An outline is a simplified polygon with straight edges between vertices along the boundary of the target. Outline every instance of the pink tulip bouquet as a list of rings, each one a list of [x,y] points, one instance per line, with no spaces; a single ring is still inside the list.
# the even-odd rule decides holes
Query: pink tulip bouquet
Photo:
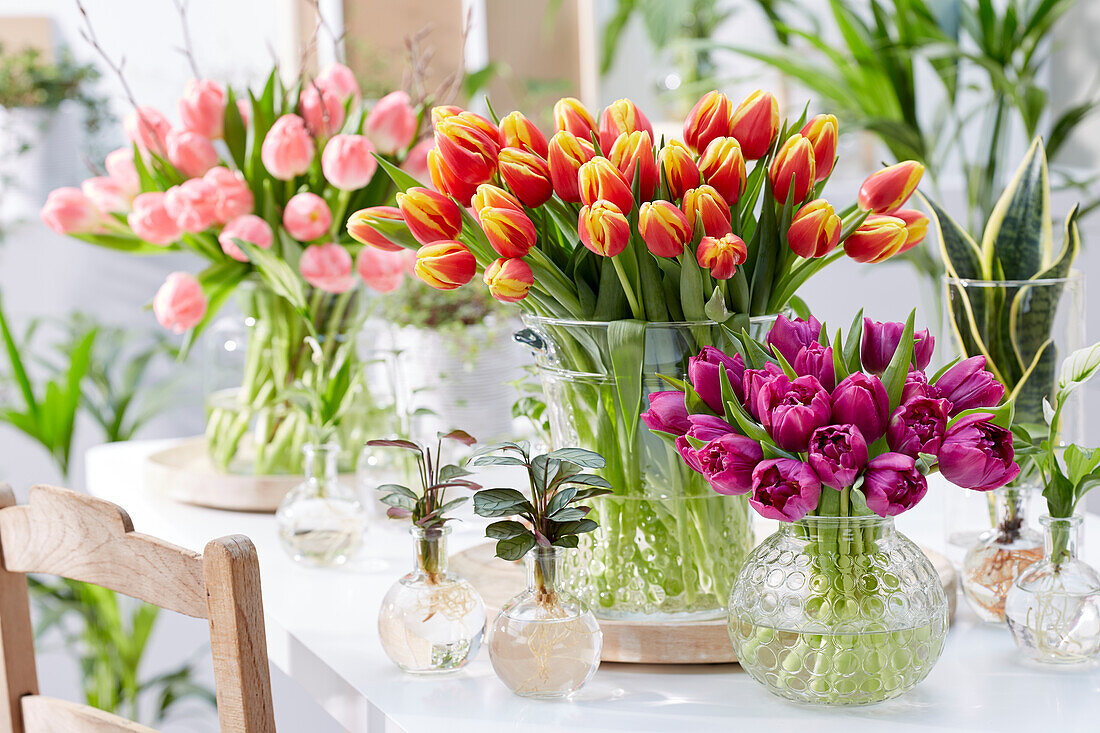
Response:
[[[301,445],[312,432],[336,430],[346,440],[380,427],[358,429],[365,392],[357,377],[347,382],[338,376],[342,368],[357,376],[362,370],[353,345],[364,316],[365,293],[394,291],[411,269],[411,259],[398,250],[363,246],[346,234],[346,212],[392,201],[394,191],[388,176],[379,170],[379,159],[423,177],[427,148],[418,142],[426,107],[395,90],[372,104],[364,102],[352,71],[337,63],[313,78],[286,89],[273,70],[260,94],[228,88],[208,79],[191,80],[179,100],[176,124],[152,107],[140,106],[126,116],[124,127],[131,144],[106,156],[105,174],[86,179],[80,187],[53,190],[41,211],[43,222],[56,231],[97,245],[139,255],[189,251],[210,263],[200,273],[173,272],[153,298],[153,312],[161,325],[193,341],[235,291],[241,292],[244,314],[252,320],[243,385],[233,396],[220,395],[209,412],[208,433],[212,457],[219,468],[264,473],[298,472]],[[308,412],[293,410],[291,397],[312,394]],[[259,434],[244,440],[253,421]],[[327,406],[314,404],[326,392]],[[334,394],[327,387],[342,385]]]
[[[937,470],[960,487],[984,492],[1005,485],[1019,474],[1013,447],[1011,402],[1001,404],[1006,392],[979,357],[955,362],[929,377],[925,371],[935,345],[927,330],[915,333],[912,314],[905,324],[856,319],[846,338],[839,331],[832,340],[817,320],[789,319],[781,315],[762,342],[732,333],[729,352],[707,347],[690,361],[687,380],[667,379],[673,389],[650,395],[645,424],[675,446],[685,465],[701,475],[716,493],[744,497],[761,516],[781,521],[780,529],[751,552],[735,582],[729,600],[729,630],[739,660],[748,673],[775,693],[798,701],[828,704],[866,704],[902,694],[926,676],[942,652],[947,625],[947,600],[933,567],[917,546],[894,531],[892,517],[913,508],[927,493],[926,475]]]

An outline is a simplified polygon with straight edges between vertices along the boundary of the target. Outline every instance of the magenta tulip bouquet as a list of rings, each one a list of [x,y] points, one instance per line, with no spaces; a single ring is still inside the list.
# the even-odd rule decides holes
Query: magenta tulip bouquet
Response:
[[[97,245],[139,255],[189,251],[209,262],[200,273],[172,272],[151,301],[159,324],[187,336],[186,347],[237,291],[245,314],[252,322],[241,389],[210,407],[208,431],[213,462],[224,469],[263,473],[298,472],[301,444],[344,423],[358,424],[365,390],[356,379],[345,381],[342,370],[359,373],[353,338],[363,324],[365,291],[385,292],[398,288],[412,264],[404,253],[363,246],[348,235],[343,225],[348,211],[393,201],[395,190],[377,160],[402,166],[413,175],[425,176],[427,147],[420,139],[427,105],[414,102],[405,91],[395,91],[370,104],[364,102],[354,74],[339,63],[285,88],[276,69],[259,92],[235,90],[208,79],[191,80],[178,101],[178,123],[150,106],[139,106],[126,116],[124,126],[131,144],[106,156],[106,174],[90,177],[79,187],[53,190],[41,211],[42,220],[55,231]],[[350,445],[382,426],[338,432]],[[260,431],[246,441],[251,424]]]
[[[952,484],[984,492],[1007,484],[1021,471],[1014,458],[1010,403],[1001,405],[1005,389],[984,366],[984,356],[953,363],[931,377],[925,373],[935,342],[926,330],[914,333],[912,314],[907,324],[856,320],[846,339],[839,331],[831,342],[818,320],[789,319],[780,315],[762,343],[734,335],[732,355],[708,346],[689,362],[688,381],[667,379],[676,389],[650,394],[650,408],[642,416],[648,427],[673,440],[683,461],[721,494],[748,495],[750,505],[764,517],[792,523],[807,516],[848,517],[867,515],[892,516],[913,508],[927,493],[926,475],[938,469]]]

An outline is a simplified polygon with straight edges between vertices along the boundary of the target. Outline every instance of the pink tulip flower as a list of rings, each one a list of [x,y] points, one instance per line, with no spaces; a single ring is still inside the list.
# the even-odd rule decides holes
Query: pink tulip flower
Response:
[[[262,249],[271,249],[273,242],[273,233],[271,228],[264,219],[253,214],[245,214],[229,221],[218,236],[218,241],[224,253],[233,259],[242,262],[248,261],[248,257],[233,240],[237,239],[246,241]]]
[[[179,334],[197,325],[206,313],[207,299],[197,279],[188,272],[172,272],[158,290],[153,301],[154,313],[159,324],[163,327]]]
[[[303,251],[299,263],[300,273],[309,284],[326,292],[337,294],[345,292],[354,286],[353,264],[351,256],[345,248],[333,242],[309,246]]]
[[[216,189],[210,182],[201,178],[194,178],[168,189],[165,193],[165,209],[182,231],[195,233],[203,231],[216,223]]]
[[[166,155],[166,138],[171,129],[171,125],[165,116],[158,110],[149,106],[142,106],[130,112],[124,117],[124,130],[127,138],[141,149],[162,156]]]
[[[428,163],[428,154],[435,146],[434,139],[426,138],[415,145],[410,149],[401,167],[407,173],[421,183],[431,183],[431,178]]]
[[[218,155],[210,139],[190,130],[173,130],[168,133],[166,140],[167,148],[167,156],[172,165],[186,176],[192,178],[201,176],[215,166],[218,162]]]
[[[283,224],[287,231],[296,239],[303,242],[315,240],[327,234],[332,223],[332,213],[328,206],[322,198],[314,193],[304,192],[293,196],[288,202],[283,213]]]
[[[56,233],[69,235],[91,233],[98,229],[102,221],[102,216],[92,202],[79,188],[65,187],[52,190],[40,212],[41,220]]]
[[[358,103],[361,94],[359,85],[355,76],[351,69],[341,63],[334,63],[322,71],[316,79],[316,83],[320,88],[334,93],[341,103],[345,103],[350,99]]]
[[[342,128],[345,118],[345,108],[343,103],[335,92],[318,87],[313,83],[309,83],[302,89],[299,99],[299,109],[309,131],[315,137],[326,137],[335,134]]]
[[[274,177],[281,180],[289,180],[308,171],[315,153],[315,145],[303,119],[295,114],[287,114],[277,119],[265,137],[261,149],[261,159],[268,172]]]
[[[105,167],[109,176],[118,182],[122,189],[131,196],[141,193],[140,179],[133,161],[133,149],[129,147],[124,147],[113,151],[106,156]]]
[[[107,176],[98,176],[84,180],[81,185],[81,190],[97,210],[103,213],[124,213],[130,210],[132,198],[115,179]]]
[[[254,198],[251,190],[240,172],[231,170],[223,166],[218,166],[211,169],[203,176],[204,180],[213,185],[215,189],[215,217],[218,222],[223,223],[252,212],[254,204]]]
[[[222,87],[214,81],[207,79],[191,79],[185,86],[183,95],[178,101],[177,106],[183,128],[209,139],[215,139],[223,136],[226,96]]]
[[[381,98],[369,112],[366,123],[366,133],[382,153],[389,154],[408,148],[414,139],[417,131],[417,116],[407,92],[398,90],[390,93]]]
[[[403,251],[397,252],[381,250],[373,247],[364,247],[359,253],[355,262],[356,270],[365,283],[374,290],[381,293],[391,292],[399,287],[403,281],[408,267],[408,260]]]
[[[127,218],[131,230],[142,239],[156,245],[166,246],[179,239],[181,231],[174,218],[167,212],[165,204],[166,194],[161,192],[149,192],[140,194],[133,199],[133,207]]]
[[[377,170],[377,162],[373,156],[375,148],[369,139],[361,135],[351,135],[341,134],[330,138],[322,153],[322,170],[326,179],[338,189],[349,191],[361,189],[367,185]]]

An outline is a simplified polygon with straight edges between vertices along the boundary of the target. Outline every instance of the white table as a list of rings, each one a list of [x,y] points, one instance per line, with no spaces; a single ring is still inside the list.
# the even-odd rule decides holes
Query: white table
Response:
[[[393,527],[372,527],[364,550],[377,566],[326,570],[302,568],[282,552],[272,516],[211,510],[174,503],[143,483],[142,459],[167,445],[162,440],[100,446],[87,453],[87,487],[92,494],[114,501],[129,511],[137,529],[201,552],[206,540],[235,532],[250,536],[259,550],[270,658],[351,732],[404,730],[408,733],[485,733],[522,728],[531,731],[710,731],[848,733],[928,730],[1085,733],[1100,731],[1100,670],[1064,672],[1030,665],[1021,659],[1006,628],[981,625],[962,599],[943,656],[929,677],[910,694],[878,706],[849,709],[819,709],[794,706],[768,693],[735,665],[691,666],[603,665],[589,685],[569,702],[528,701],[513,695],[494,677],[484,650],[468,668],[450,677],[425,679],[403,675],[385,657],[376,634],[376,616],[384,591],[412,565],[412,547],[408,537]],[[900,518],[899,527],[914,539],[933,547],[943,546],[939,499],[931,493],[917,509]],[[1100,518],[1091,515],[1086,523],[1087,560],[1100,567]],[[473,526],[452,535],[452,551],[482,541],[479,532]]]

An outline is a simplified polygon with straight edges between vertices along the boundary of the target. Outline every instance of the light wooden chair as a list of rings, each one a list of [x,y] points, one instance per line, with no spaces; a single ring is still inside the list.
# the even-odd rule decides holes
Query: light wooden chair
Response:
[[[255,547],[247,537],[236,535],[210,541],[201,555],[136,532],[127,513],[112,503],[61,488],[41,485],[31,488],[28,505],[16,505],[10,486],[0,483],[0,700],[0,733],[155,733],[152,729],[90,707],[39,695],[26,573],[47,573],[97,585],[192,617],[209,619],[218,712],[222,733],[270,733],[275,731],[262,607],[259,570]]]

